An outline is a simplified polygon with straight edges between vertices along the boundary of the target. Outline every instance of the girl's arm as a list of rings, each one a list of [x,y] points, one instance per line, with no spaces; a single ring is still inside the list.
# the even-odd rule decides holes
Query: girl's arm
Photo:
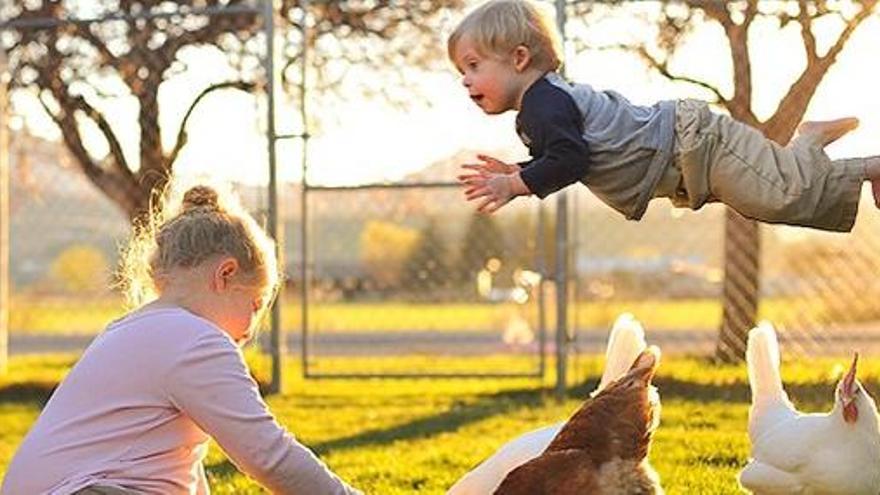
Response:
[[[216,335],[202,334],[182,356],[166,377],[165,388],[172,403],[197,424],[218,443],[239,468],[274,493],[286,494],[345,495],[361,493],[343,482],[307,448],[301,444],[276,421],[259,393],[257,385],[248,372],[246,365],[238,348],[218,331]]]

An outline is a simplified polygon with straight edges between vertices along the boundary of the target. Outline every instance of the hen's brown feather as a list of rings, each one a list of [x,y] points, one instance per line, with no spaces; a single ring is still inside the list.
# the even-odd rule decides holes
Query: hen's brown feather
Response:
[[[550,452],[546,452],[511,471],[496,490],[495,494],[515,495],[556,494],[560,495],[598,493],[599,487],[596,469],[583,469],[584,465],[592,463],[582,450],[569,449]]]
[[[504,495],[575,494],[662,493],[651,469],[646,460],[653,432],[655,408],[649,397],[650,382],[657,365],[656,350],[647,350],[640,355],[629,372],[592,399],[588,399],[569,420],[541,455],[510,472],[495,493]]]

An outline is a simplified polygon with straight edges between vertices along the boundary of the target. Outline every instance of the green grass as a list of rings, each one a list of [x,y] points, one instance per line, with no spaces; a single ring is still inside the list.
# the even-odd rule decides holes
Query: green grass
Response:
[[[406,303],[402,302],[374,303],[340,303],[312,302],[309,311],[310,326],[314,330],[324,332],[342,331],[349,332],[432,330],[468,330],[483,331],[504,329],[512,315],[520,315],[532,321],[536,320],[537,305],[518,306],[512,303],[497,304],[479,303]],[[125,310],[120,301],[111,298],[19,297],[11,300],[10,329],[17,333],[38,333],[94,335],[106,326],[109,321],[122,315]],[[621,300],[582,302],[571,306],[570,319],[580,327],[606,327],[621,313],[627,311],[636,314],[646,325],[655,330],[704,329],[714,332],[721,319],[721,299],[658,300]],[[818,320],[825,316],[825,305],[820,301],[776,298],[762,300],[759,317],[783,324],[793,316]],[[301,327],[301,306],[297,300],[287,299],[281,304],[285,328],[295,330]],[[546,311],[548,329],[553,327],[554,305],[549,300]]]
[[[370,494],[443,493],[455,480],[507,440],[523,432],[568,417],[596,381],[602,364],[598,358],[579,358],[577,364],[579,385],[573,386],[564,402],[557,402],[549,393],[554,378],[502,380],[390,380],[303,381],[293,365],[289,368],[290,390],[283,396],[271,397],[268,402],[280,421],[317,452],[341,477]],[[662,421],[650,456],[669,494],[740,494],[735,479],[736,473],[747,462],[748,442],[745,432],[749,394],[743,366],[714,366],[700,359],[665,359],[655,380],[663,401]],[[71,356],[13,357],[8,375],[0,379],[0,470],[4,471],[18,443],[36,417],[45,398],[73,362]],[[795,403],[806,410],[821,410],[830,406],[835,375],[846,360],[827,359],[784,364],[783,374]],[[232,466],[215,445],[206,461],[214,494],[262,493],[260,489]],[[519,366],[515,357],[481,358],[477,361],[450,359],[449,368],[483,366],[496,371],[500,365]],[[865,363],[859,373],[869,390],[877,397],[880,363]],[[266,358],[250,355],[253,370],[261,381],[268,375]],[[425,358],[395,358],[393,367],[417,367]],[[339,367],[355,364],[349,359],[331,363]]]

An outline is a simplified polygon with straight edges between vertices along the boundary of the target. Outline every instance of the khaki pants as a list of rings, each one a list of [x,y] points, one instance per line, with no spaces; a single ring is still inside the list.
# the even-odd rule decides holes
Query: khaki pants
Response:
[[[75,492],[73,495],[139,495],[139,493],[134,491],[116,487],[115,486],[99,485],[94,485]]]
[[[706,103],[693,100],[678,101],[676,109],[674,162],[661,181],[654,196],[667,197],[677,206],[698,209],[708,202],[722,202],[746,217],[769,223],[782,223],[843,232],[851,230],[855,221],[862,184],[866,179],[866,158],[832,161],[811,135],[801,135],[785,148],[766,138],[758,131],[727,116],[711,112]]]

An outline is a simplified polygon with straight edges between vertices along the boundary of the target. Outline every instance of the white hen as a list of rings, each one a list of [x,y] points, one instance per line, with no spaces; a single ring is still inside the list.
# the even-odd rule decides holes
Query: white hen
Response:
[[[877,495],[880,491],[880,434],[875,402],[856,379],[857,353],[848,372],[837,386],[833,410],[826,414],[804,414],[797,411],[790,402],[781,382],[779,349],[775,331],[766,321],[749,332],[747,353],[748,371],[752,394],[752,404],[749,415],[749,435],[752,446],[752,459],[738,477],[742,486],[758,495],[811,495]]]
[[[559,432],[565,422],[559,423],[526,433],[508,442],[490,457],[463,477],[450,488],[446,495],[487,495],[493,493],[510,471],[540,455]],[[595,395],[629,370],[637,358],[647,347],[642,326],[630,313],[624,313],[618,317],[613,326],[607,343],[605,368],[599,384],[590,396]]]

